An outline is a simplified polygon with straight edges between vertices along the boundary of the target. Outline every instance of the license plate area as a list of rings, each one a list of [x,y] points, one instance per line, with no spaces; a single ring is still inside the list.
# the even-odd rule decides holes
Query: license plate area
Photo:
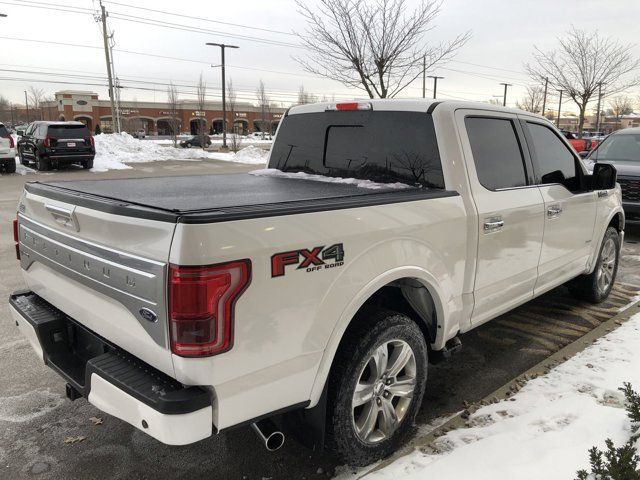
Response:
[[[76,142],[67,142],[66,146],[69,148],[76,147]]]

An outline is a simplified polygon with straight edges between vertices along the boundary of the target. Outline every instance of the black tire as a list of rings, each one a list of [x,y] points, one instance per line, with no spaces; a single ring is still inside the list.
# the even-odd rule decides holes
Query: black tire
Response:
[[[327,446],[347,463],[354,466],[364,466],[389,455],[400,447],[412,430],[415,417],[421,404],[427,379],[428,351],[423,333],[414,321],[402,314],[384,309],[365,307],[360,311],[340,344],[329,379],[327,411]],[[378,348],[398,341],[411,348],[415,361],[412,365],[413,374],[403,368],[394,378],[412,376],[414,383],[412,395],[398,397],[386,391],[385,382],[370,378],[365,382],[372,382],[372,399],[360,407],[354,408],[352,404],[356,387],[372,366],[373,355]],[[400,402],[410,402],[402,407],[403,416],[388,436],[384,434],[384,405],[390,405],[397,409]],[[357,423],[371,411],[376,411],[371,435],[379,437],[369,442],[361,438],[364,426],[360,434],[356,430]],[[384,346],[384,351],[390,352],[388,366],[393,367],[395,347]],[[385,391],[378,389],[380,382]]]
[[[617,273],[620,253],[620,237],[618,232],[614,227],[609,227],[606,231],[601,245],[593,272],[587,275],[580,276],[568,283],[568,288],[573,295],[578,298],[595,304],[603,302],[609,295],[614,284]],[[614,259],[607,258],[607,251],[613,242],[613,251]],[[608,270],[610,277],[610,281],[606,282],[606,286],[603,288],[602,278],[606,280],[607,276],[605,275],[604,270]],[[613,260],[610,267],[603,266],[603,263],[609,263]]]
[[[82,167],[85,169],[89,169],[93,168],[94,162],[93,158],[92,160],[88,160],[82,161]]]
[[[34,152],[36,169],[39,171],[48,171],[50,168],[50,164],[48,159],[44,158],[41,157],[37,151]]]
[[[186,148],[192,148],[192,144],[190,143],[186,143]]]
[[[16,171],[16,163],[15,159],[11,160],[10,160],[5,163],[5,169],[7,173],[15,173]]]
[[[25,166],[28,165],[28,162],[26,158],[25,158],[21,149],[18,149],[18,155],[20,164]]]

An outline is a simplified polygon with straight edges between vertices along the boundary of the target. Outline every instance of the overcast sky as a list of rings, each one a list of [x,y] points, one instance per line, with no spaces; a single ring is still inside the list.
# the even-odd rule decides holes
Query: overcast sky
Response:
[[[220,69],[209,66],[219,64],[219,49],[205,46],[205,42],[224,42],[238,45],[240,49],[227,51],[227,77],[233,79],[240,100],[255,101],[255,90],[259,80],[263,80],[273,101],[293,102],[300,84],[312,93],[340,98],[364,96],[363,92],[348,89],[335,82],[312,76],[303,71],[291,56],[304,54],[304,50],[290,46],[269,45],[252,40],[223,36],[223,33],[265,39],[295,45],[299,40],[286,32],[304,29],[304,21],[293,0],[200,1],[180,2],[173,0],[115,0],[122,3],[104,2],[111,15],[108,21],[116,39],[115,62],[116,72],[121,79],[123,99],[165,101],[166,95],[166,83],[170,80],[182,85],[194,85],[202,71],[214,97],[220,91]],[[530,60],[534,44],[544,49],[554,48],[557,38],[572,25],[617,38],[622,42],[635,44],[634,51],[640,57],[638,20],[640,16],[640,0],[444,0],[436,28],[425,37],[426,43],[450,39],[467,30],[472,30],[472,38],[460,51],[454,61],[430,74],[445,76],[438,85],[438,97],[487,101],[493,97],[502,97],[501,81],[515,84],[509,89],[508,104],[513,105],[530,81],[523,71],[523,63]],[[1,0],[0,12],[9,16],[0,20],[0,94],[17,103],[24,103],[23,91],[31,85],[39,86],[49,94],[62,89],[93,90],[106,100],[107,92],[103,85],[106,70],[100,28],[89,12],[82,14],[12,5],[24,0]],[[119,13],[217,31],[221,33],[196,33],[142,24],[115,18]],[[143,8],[160,10],[282,32],[278,33],[201,21],[151,12]],[[95,0],[36,0],[28,3],[53,6],[66,5],[91,9],[99,6]],[[421,79],[401,95],[414,98],[421,95]],[[30,42],[24,39],[84,45],[91,48]],[[182,98],[193,98],[193,88],[181,87]],[[156,55],[188,59],[194,61],[179,61],[149,56]],[[40,83],[38,78],[71,83]],[[563,109],[572,110],[571,103],[565,103]],[[132,84],[132,80],[156,83]],[[629,93],[638,96],[640,92],[638,88]],[[429,81],[427,97],[432,93]],[[408,0],[411,6],[418,1]]]

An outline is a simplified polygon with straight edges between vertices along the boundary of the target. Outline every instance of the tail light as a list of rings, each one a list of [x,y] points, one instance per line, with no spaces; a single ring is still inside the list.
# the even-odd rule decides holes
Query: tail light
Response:
[[[338,103],[331,105],[326,108],[326,111],[345,111],[368,110],[372,110],[372,105],[368,102],[341,102],[343,103]]]
[[[234,314],[235,303],[251,282],[251,261],[246,259],[222,264],[207,266],[171,266],[169,284],[170,335],[172,352],[182,357],[199,357],[216,355],[230,350],[233,346]]]
[[[46,147],[51,147],[51,138],[47,136],[47,137],[44,138],[43,145]]]
[[[90,136],[89,138],[89,142],[91,146],[91,147],[95,147],[95,142],[93,136]]]
[[[15,244],[16,256],[18,260],[20,260],[19,239],[19,229],[18,220],[17,218],[13,220],[13,235]]]
[[[9,144],[10,148],[15,148],[15,142],[12,135],[10,135],[9,138]]]

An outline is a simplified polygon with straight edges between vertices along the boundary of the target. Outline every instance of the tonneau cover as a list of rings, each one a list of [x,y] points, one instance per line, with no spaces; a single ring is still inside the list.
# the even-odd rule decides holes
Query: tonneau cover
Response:
[[[348,184],[242,174],[215,174],[194,176],[134,178],[130,179],[49,182],[45,183],[31,182],[25,185],[28,192],[66,202],[116,214],[174,222],[200,223],[318,211],[415,200],[426,198],[456,195],[455,192],[414,188],[402,190],[390,188],[370,189]]]

